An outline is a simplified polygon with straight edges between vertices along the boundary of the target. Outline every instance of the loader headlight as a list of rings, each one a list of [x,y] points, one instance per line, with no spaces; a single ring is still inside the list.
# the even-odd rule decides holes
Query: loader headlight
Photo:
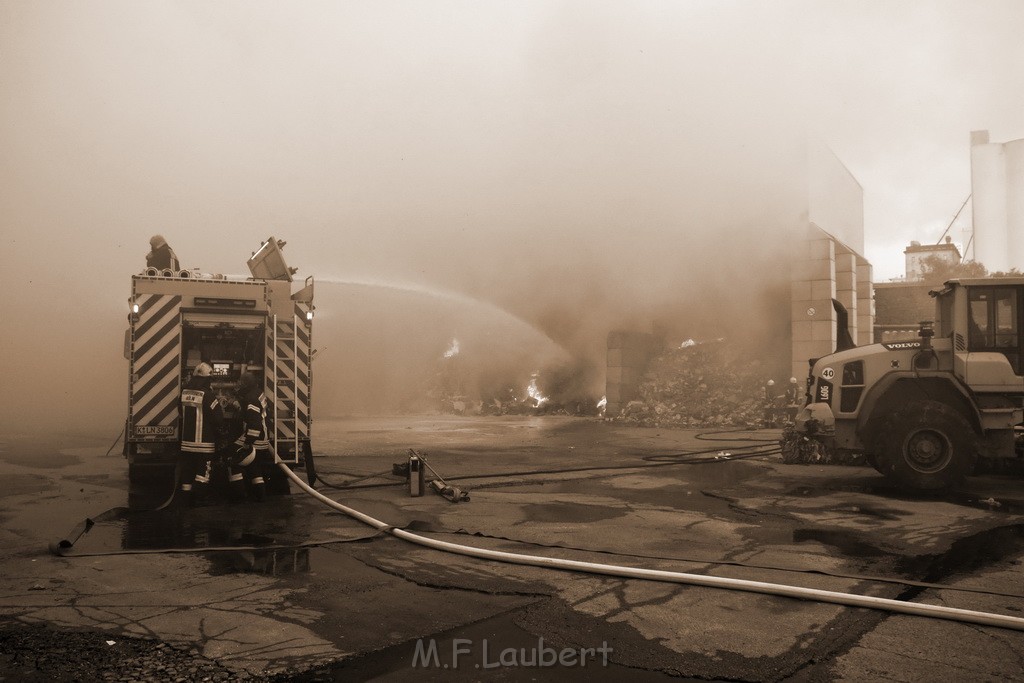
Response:
[[[306,320],[311,322],[314,316],[314,311],[310,310],[306,312]]]
[[[132,306],[132,313],[134,314],[138,314],[140,309],[139,305],[137,303],[133,303]]]

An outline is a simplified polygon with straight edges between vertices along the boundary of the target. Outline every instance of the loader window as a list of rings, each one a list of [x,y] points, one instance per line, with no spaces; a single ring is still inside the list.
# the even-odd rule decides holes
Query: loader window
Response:
[[[970,291],[969,302],[969,350],[976,351],[1001,352],[1007,357],[1016,374],[1020,374],[1020,331],[1019,326],[1020,314],[1017,290],[1005,287],[975,288]]]
[[[1017,296],[1015,290],[997,290],[995,294],[995,314],[994,318],[995,328],[995,343],[998,348],[1014,348],[1018,346]]]
[[[939,296],[937,308],[939,325],[937,332],[938,336],[943,337],[949,337],[953,332],[953,296],[947,292]]]
[[[969,337],[971,350],[991,346],[989,338],[989,293],[977,290],[971,291],[970,304]]]

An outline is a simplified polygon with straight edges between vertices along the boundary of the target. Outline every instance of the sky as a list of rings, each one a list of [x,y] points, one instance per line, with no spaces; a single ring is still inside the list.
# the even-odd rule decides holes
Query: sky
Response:
[[[302,277],[384,283],[420,293],[392,308],[352,302],[352,291],[322,290],[320,302],[335,300],[358,310],[423,310],[472,300],[453,321],[418,335],[443,348],[458,327],[478,327],[497,308],[513,317],[525,343],[597,357],[608,327],[645,324],[679,313],[678,300],[706,302],[692,328],[713,334],[715,318],[742,314],[745,303],[778,283],[771,265],[785,244],[770,228],[789,219],[791,141],[807,135],[829,146],[864,189],[865,251],[879,282],[903,274],[903,250],[911,240],[937,241],[970,191],[969,133],[986,128],[996,143],[1023,137],[1024,4],[1017,2],[568,2],[61,2],[0,0],[0,242],[3,375],[11,382],[0,407],[29,421],[61,412],[67,421],[88,422],[86,404],[106,421],[123,412],[125,388],[121,345],[130,275],[139,271],[152,233],[164,234],[188,268],[242,274],[245,259],[269,234],[287,240],[286,256]],[[345,320],[344,311],[319,303],[324,322],[367,353],[377,345],[358,326],[384,336],[404,327],[402,321]],[[960,243],[971,220],[968,207],[949,233]],[[763,261],[729,256],[759,244]]]

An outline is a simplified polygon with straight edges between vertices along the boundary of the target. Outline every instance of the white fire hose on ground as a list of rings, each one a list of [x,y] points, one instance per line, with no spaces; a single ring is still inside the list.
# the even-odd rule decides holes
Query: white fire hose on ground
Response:
[[[907,614],[1024,631],[1024,618],[990,613],[846,593],[763,582],[579,561],[491,550],[436,540],[394,527],[325,496],[308,485],[285,464],[277,459],[277,464],[286,475],[305,492],[329,506],[379,531],[427,548],[488,560],[553,569],[621,577],[735,590]]]

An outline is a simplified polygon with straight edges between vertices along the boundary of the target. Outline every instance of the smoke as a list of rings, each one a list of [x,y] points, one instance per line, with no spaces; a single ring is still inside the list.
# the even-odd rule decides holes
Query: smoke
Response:
[[[12,227],[9,252],[19,255],[8,270],[31,297],[7,299],[18,324],[8,346],[12,356],[29,359],[6,370],[23,395],[8,406],[24,425],[57,421],[118,426],[124,413],[128,367],[120,356],[129,273],[138,272],[149,234],[164,233],[185,265],[209,272],[240,272],[243,260],[270,232],[289,241],[286,257],[306,275],[332,274],[369,283],[410,283],[391,287],[318,287],[316,407],[318,413],[413,408],[452,335],[463,341],[463,369],[480,394],[508,382],[522,386],[533,370],[576,377],[557,384],[600,395],[605,336],[614,327],[646,328],[661,319],[693,335],[720,333],[726,319],[748,319],[763,254],[784,249],[785,235],[752,244],[775,228],[779,151],[793,143],[793,129],[780,130],[776,98],[763,99],[765,87],[740,95],[755,79],[746,76],[728,100],[714,99],[719,77],[672,66],[674,41],[643,21],[619,35],[609,27],[624,18],[605,8],[592,15],[566,4],[550,14],[535,8],[510,25],[478,9],[486,35],[449,27],[450,36],[425,36],[418,48],[437,60],[437,72],[387,38],[405,38],[409,17],[363,17],[377,50],[343,17],[261,9],[236,26],[218,9],[188,5],[151,10],[118,5],[138,22],[139,33],[123,32],[102,13],[17,10],[14,23],[34,23],[36,43],[11,35],[10,50],[32,59],[5,113],[9,188],[3,208]],[[684,62],[695,64],[705,40],[683,47]],[[759,106],[761,120],[733,108],[742,103]],[[500,37],[515,58],[486,47]],[[164,50],[147,46],[158,35]]]
[[[922,167],[946,173],[930,215],[948,219],[957,178],[948,161],[962,154],[967,129],[1016,121],[1016,57],[1020,54],[1011,5],[992,4],[990,12],[912,5],[899,11],[831,8],[815,3],[316,3],[139,3],[113,0],[82,5],[8,2],[0,11],[0,184],[4,391],[0,403],[7,430],[89,426],[114,433],[126,412],[127,363],[120,357],[130,273],[139,272],[150,234],[165,234],[186,267],[240,273],[247,255],[271,234],[288,240],[287,260],[307,275],[409,285],[444,295],[333,285],[318,288],[315,345],[322,347],[316,378],[317,414],[346,410],[354,396],[373,409],[397,405],[407,388],[428,381],[453,336],[462,341],[464,362],[486,386],[550,366],[576,368],[562,385],[600,389],[606,332],[621,327],[688,337],[757,336],[771,349],[787,312],[764,308],[785,285],[792,230],[806,218],[805,123],[811,120],[855,171],[878,169],[892,149],[920,162],[900,167],[899,181],[874,183],[915,201],[879,224],[883,233],[902,234],[926,193],[904,191],[908,176],[927,186]],[[970,35],[993,34],[981,47]],[[909,29],[924,17],[930,30]],[[967,14],[972,31],[959,30]]]
[[[463,294],[412,285],[345,281],[337,277],[318,281],[313,341],[316,352],[314,379],[315,412],[324,415],[436,411],[440,406],[440,392],[474,400],[499,391],[499,385],[512,384],[521,389],[526,386],[523,376],[542,367],[557,367],[568,363],[573,357],[540,329],[485,300],[475,300]]]

